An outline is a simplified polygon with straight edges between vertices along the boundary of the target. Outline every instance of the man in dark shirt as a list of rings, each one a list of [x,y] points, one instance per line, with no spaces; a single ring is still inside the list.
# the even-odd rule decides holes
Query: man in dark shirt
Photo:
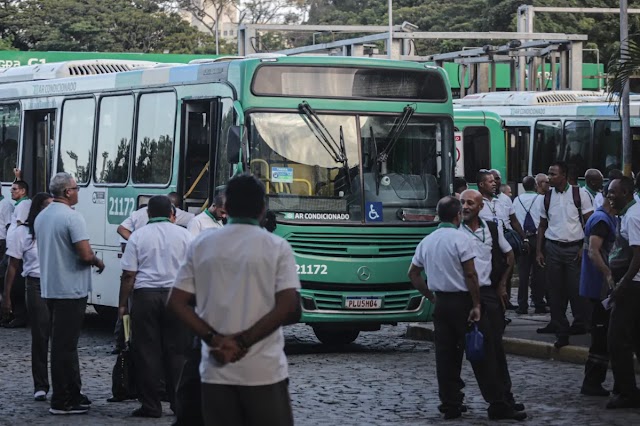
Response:
[[[609,323],[609,311],[605,309],[601,302],[608,294],[614,283],[608,261],[609,254],[615,241],[616,223],[615,215],[617,211],[609,202],[605,202],[602,207],[598,208],[585,224],[585,245],[582,263],[579,292],[581,296],[589,299],[592,306],[591,325],[591,345],[588,358],[585,367],[585,375],[581,390],[582,394],[593,396],[608,396],[609,392],[602,385],[606,377],[609,361],[607,334]]]

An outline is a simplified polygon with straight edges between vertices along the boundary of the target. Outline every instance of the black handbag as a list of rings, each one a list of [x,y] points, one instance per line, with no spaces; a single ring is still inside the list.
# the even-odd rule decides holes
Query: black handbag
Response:
[[[505,238],[512,248],[515,256],[518,257],[519,255],[524,253],[524,242],[520,235],[515,231],[511,229],[507,229],[508,228],[503,228]]]
[[[112,402],[118,402],[137,398],[137,393],[135,383],[135,372],[132,360],[132,354],[130,348],[130,324],[129,317],[127,314],[123,319],[123,323],[125,339],[125,346],[118,355],[117,359],[112,372],[112,397],[107,401]]]

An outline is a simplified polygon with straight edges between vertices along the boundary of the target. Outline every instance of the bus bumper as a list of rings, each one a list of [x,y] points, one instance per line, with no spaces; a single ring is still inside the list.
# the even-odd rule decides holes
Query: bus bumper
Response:
[[[332,292],[313,291],[302,289],[300,291],[302,310],[300,322],[312,325],[320,323],[340,323],[346,326],[350,324],[396,324],[400,322],[422,322],[431,321],[433,309],[433,305],[416,290],[376,293],[367,292],[365,297],[363,293],[345,292],[337,294]],[[349,307],[349,300],[360,298],[376,301],[380,306],[376,308],[361,309]]]

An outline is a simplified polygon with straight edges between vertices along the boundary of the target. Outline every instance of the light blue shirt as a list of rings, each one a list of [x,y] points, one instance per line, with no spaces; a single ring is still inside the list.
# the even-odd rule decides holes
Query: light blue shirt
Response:
[[[41,279],[41,294],[42,298],[61,299],[78,299],[89,296],[87,292],[91,291],[91,266],[82,262],[75,249],[75,243],[89,239],[85,221],[82,215],[63,203],[53,202],[36,217],[35,226],[36,240],[40,259]]]

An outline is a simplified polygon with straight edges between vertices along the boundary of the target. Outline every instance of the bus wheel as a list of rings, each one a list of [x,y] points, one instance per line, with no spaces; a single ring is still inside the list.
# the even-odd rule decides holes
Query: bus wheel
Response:
[[[359,330],[353,329],[340,329],[320,327],[314,327],[313,329],[316,336],[323,344],[330,345],[346,345],[351,343],[356,340],[359,334]]]
[[[101,305],[92,305],[98,314],[100,318],[106,322],[115,323],[118,317],[118,312],[117,308]]]

